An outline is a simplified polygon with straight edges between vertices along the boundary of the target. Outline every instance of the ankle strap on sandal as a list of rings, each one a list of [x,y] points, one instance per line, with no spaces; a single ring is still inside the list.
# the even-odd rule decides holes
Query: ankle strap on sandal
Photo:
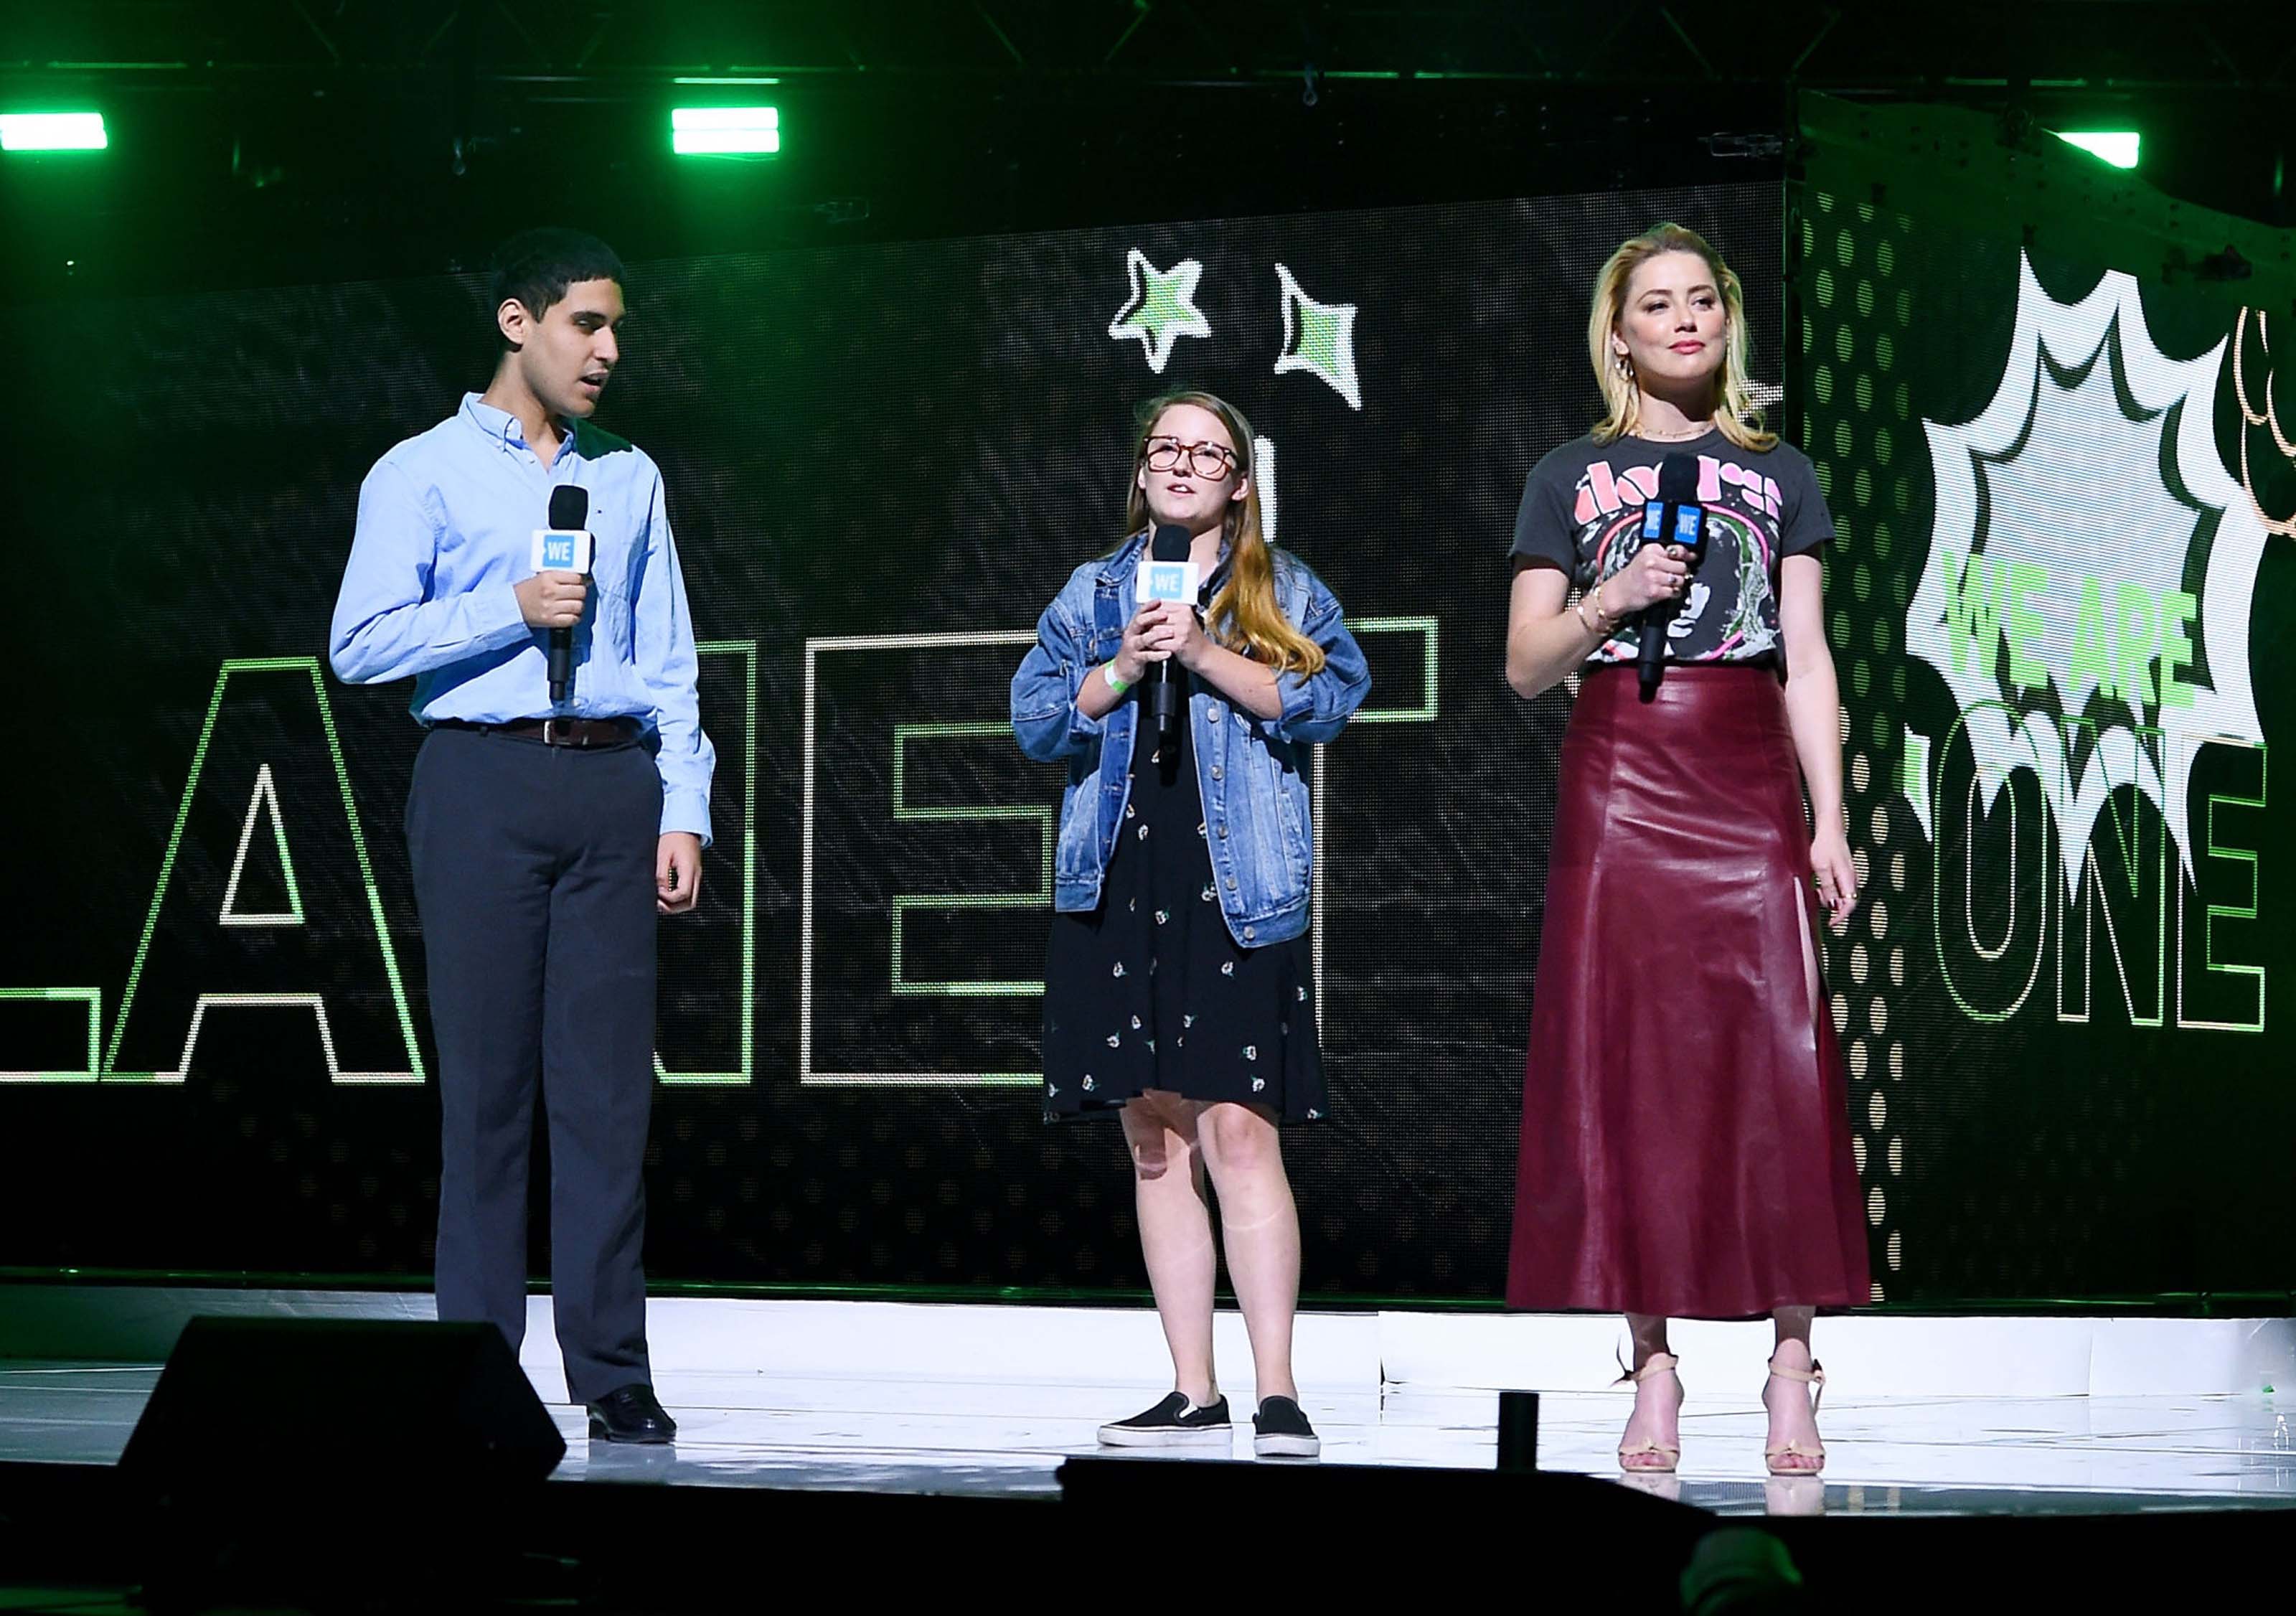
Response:
[[[1814,1415],[1822,1402],[1823,1390],[1827,1379],[1821,1365],[1815,1359],[1807,1372],[1779,1366],[1773,1356],[1767,1366],[1768,1373],[1775,1377],[1813,1385],[1816,1388],[1812,1399],[1812,1412]]]
[[[1639,1383],[1659,1374],[1675,1371],[1678,1366],[1678,1357],[1669,1353],[1653,1353],[1639,1370],[1628,1370],[1621,1365],[1622,1374],[1613,1384]]]

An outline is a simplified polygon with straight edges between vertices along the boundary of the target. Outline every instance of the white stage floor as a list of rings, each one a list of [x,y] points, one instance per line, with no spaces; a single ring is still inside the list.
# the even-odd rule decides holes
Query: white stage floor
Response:
[[[1761,1470],[1762,1419],[1752,1385],[1735,1396],[1693,1388],[1683,1423],[1685,1456],[1679,1481],[1623,1481],[1723,1513],[2063,1513],[2163,1508],[2296,1507],[2296,1446],[2292,1446],[2288,1394],[2010,1397],[1828,1397],[1821,1421],[1832,1455],[1823,1483],[1767,1481]],[[1095,1452],[1094,1427],[1152,1402],[1159,1386],[808,1376],[690,1369],[660,1373],[659,1390],[683,1425],[674,1450],[589,1446],[581,1410],[552,1406],[570,1448],[560,1479],[1021,1497],[1056,1494],[1055,1469],[1067,1456]],[[0,1364],[0,1460],[108,1464],[117,1458],[157,1376],[156,1365]],[[1302,1399],[1324,1437],[1325,1463],[1489,1468],[1495,1462],[1496,1394],[1459,1389],[1319,1391],[1310,1385]],[[1566,1391],[1542,1396],[1541,1468],[1616,1476],[1611,1452],[1628,1405],[1623,1393]],[[344,1408],[346,1427],[376,1435],[388,1431],[394,1410]],[[1232,1456],[1250,1459],[1248,1417]],[[1231,1394],[1241,1414],[1249,1394]]]

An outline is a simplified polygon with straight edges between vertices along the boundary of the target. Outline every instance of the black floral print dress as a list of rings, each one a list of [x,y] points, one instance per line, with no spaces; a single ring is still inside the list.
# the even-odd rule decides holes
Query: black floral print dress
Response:
[[[1046,977],[1044,1041],[1045,1109],[1047,1120],[1111,1112],[1148,1089],[1164,1090],[1194,1101],[1250,1103],[1287,1123],[1320,1121],[1330,1108],[1316,1030],[1309,936],[1251,948],[1237,944],[1225,920],[1216,888],[1185,709],[1171,742],[1159,755],[1153,719],[1143,711],[1136,734],[1128,804],[1095,913],[1054,915]]]

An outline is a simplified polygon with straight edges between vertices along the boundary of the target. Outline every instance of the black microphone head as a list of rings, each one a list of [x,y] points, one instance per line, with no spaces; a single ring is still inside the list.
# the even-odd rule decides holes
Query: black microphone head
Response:
[[[1152,559],[1160,562],[1183,562],[1190,559],[1193,547],[1193,537],[1187,529],[1178,524],[1157,524],[1152,541]]]
[[[582,529],[586,520],[588,502],[588,490],[578,485],[570,484],[558,486],[552,491],[548,509],[548,524],[551,529],[561,530],[578,530]]]
[[[1690,551],[1694,563],[1702,562],[1706,547],[1706,514],[1699,501],[1700,475],[1694,457],[1677,451],[1666,456],[1660,466],[1660,498],[1655,503],[1672,529],[1660,540]]]

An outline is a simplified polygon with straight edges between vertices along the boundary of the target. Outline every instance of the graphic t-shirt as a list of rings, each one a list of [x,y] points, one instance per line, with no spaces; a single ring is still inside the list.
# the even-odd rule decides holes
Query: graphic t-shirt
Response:
[[[1583,593],[1628,566],[1639,546],[1644,503],[1657,496],[1660,463],[1675,453],[1690,456],[1698,468],[1697,500],[1705,509],[1706,552],[1667,631],[1669,660],[1724,662],[1783,659],[1775,594],[1782,557],[1809,553],[1833,537],[1833,523],[1807,456],[1784,442],[1764,453],[1742,449],[1715,430],[1695,439],[1659,444],[1628,436],[1603,445],[1585,437],[1552,451],[1530,471],[1520,507],[1511,555],[1564,571]],[[1588,658],[1590,664],[1633,660],[1639,655],[1640,624],[1630,616]]]

